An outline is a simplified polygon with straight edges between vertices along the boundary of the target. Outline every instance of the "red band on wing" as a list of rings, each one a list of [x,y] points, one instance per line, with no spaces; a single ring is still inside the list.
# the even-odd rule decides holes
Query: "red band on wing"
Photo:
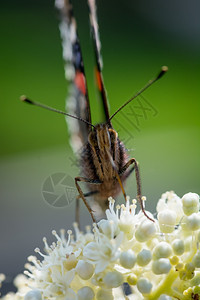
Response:
[[[99,91],[102,91],[102,83],[101,76],[100,72],[96,69],[95,71],[96,75],[97,84]]]
[[[86,95],[86,86],[85,77],[83,73],[79,71],[77,71],[75,75],[75,79],[74,80],[75,84],[80,91],[81,91],[83,95]]]

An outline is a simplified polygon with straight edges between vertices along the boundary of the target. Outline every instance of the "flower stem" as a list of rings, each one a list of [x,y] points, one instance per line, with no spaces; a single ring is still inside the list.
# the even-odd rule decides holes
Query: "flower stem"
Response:
[[[172,269],[171,270],[165,278],[152,293],[148,295],[148,298],[149,300],[154,299],[158,299],[161,294],[165,294],[166,293],[168,295],[172,293],[173,295],[173,292],[169,290],[171,290],[171,286],[174,282],[177,277],[178,277],[179,273],[174,271],[176,270]]]

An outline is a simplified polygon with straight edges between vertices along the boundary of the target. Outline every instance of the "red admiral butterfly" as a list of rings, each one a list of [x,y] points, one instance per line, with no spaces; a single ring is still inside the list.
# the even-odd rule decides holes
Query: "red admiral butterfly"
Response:
[[[94,222],[95,222],[100,210],[104,211],[108,206],[108,196],[116,197],[122,191],[126,201],[126,194],[123,186],[126,180],[134,170],[135,171],[137,187],[137,197],[144,215],[150,219],[146,213],[143,205],[141,187],[140,174],[137,161],[133,158],[129,159],[127,151],[123,143],[119,138],[117,133],[112,126],[112,120],[114,116],[128,104],[162,76],[167,71],[167,67],[163,67],[157,77],[149,82],[138,92],[130,99],[121,106],[115,113],[110,116],[107,97],[102,75],[102,62],[100,52],[100,44],[96,14],[96,9],[95,0],[88,0],[90,24],[91,31],[95,55],[95,73],[104,113],[104,119],[102,123],[95,125],[92,124],[88,91],[80,43],[77,31],[76,21],[73,14],[73,9],[70,0],[56,0],[56,5],[60,12],[61,16],[60,30],[63,44],[63,56],[66,63],[65,70],[66,77],[71,83],[70,91],[67,101],[67,107],[69,114],[33,101],[23,96],[22,98],[25,102],[65,114],[71,135],[71,144],[75,154],[82,147],[80,158],[81,176],[75,177],[75,182],[79,195],[76,201],[76,220],[79,221],[79,200],[82,199],[88,210]],[[84,194],[79,183],[86,182],[89,192]],[[93,211],[95,202],[99,206],[99,210]],[[91,203],[85,199],[90,196],[92,196]]]

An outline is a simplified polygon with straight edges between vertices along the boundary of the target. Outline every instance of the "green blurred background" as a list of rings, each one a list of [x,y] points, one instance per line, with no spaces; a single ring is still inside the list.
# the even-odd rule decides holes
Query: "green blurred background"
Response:
[[[119,131],[120,137],[126,141],[131,131],[132,137],[126,145],[130,150],[130,156],[135,157],[140,163],[143,191],[147,198],[147,208],[155,213],[157,201],[162,193],[168,190],[173,190],[180,196],[190,191],[199,193],[199,171],[200,121],[199,117],[200,99],[200,25],[199,15],[200,5],[199,0],[185,1],[178,0],[162,1],[156,0],[150,1],[144,0],[138,1],[126,0],[114,1],[98,0],[97,4],[104,65],[103,73],[112,113],[127,100],[150,79],[157,73],[162,65],[168,65],[169,72],[143,95],[154,108],[147,113],[146,119],[141,116],[137,124],[138,130],[123,118],[131,112],[129,106],[113,120],[113,124]],[[0,212],[0,271],[9,275],[4,289],[9,289],[11,278],[17,273],[22,271],[27,256],[33,253],[33,249],[37,246],[42,247],[42,237],[46,235],[51,242],[51,229],[70,228],[74,219],[74,202],[61,209],[49,206],[42,198],[41,187],[46,177],[57,172],[63,172],[73,177],[79,174],[79,169],[70,163],[73,156],[70,148],[66,123],[62,116],[19,102],[19,95],[24,94],[35,100],[64,110],[67,91],[67,84],[64,77],[61,42],[58,27],[58,15],[54,8],[54,2],[49,0],[9,1],[1,0],[0,5],[0,125],[0,154],[0,189],[1,193]],[[89,31],[86,1],[73,0],[87,75],[94,123],[100,121],[100,117],[97,113],[96,98],[93,76],[93,57]],[[126,185],[127,193],[134,197],[136,192],[133,176]],[[88,213],[82,205],[82,226],[88,224]],[[127,129],[120,128],[119,122]]]

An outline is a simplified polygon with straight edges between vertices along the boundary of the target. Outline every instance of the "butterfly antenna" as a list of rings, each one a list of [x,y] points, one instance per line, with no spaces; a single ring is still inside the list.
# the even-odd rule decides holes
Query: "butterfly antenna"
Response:
[[[107,123],[110,122],[113,117],[127,105],[133,100],[147,89],[154,83],[159,79],[168,71],[168,67],[167,66],[163,66],[161,69],[160,73],[155,78],[151,80],[140,90],[130,99],[126,102],[111,116],[107,122]]]
[[[31,104],[48,110],[62,114],[78,120],[83,122],[89,125],[94,128],[95,128],[95,126],[89,122],[81,118],[70,114],[65,112],[51,107],[38,102],[33,101],[28,98],[24,95],[20,97],[20,100],[29,104]]]

